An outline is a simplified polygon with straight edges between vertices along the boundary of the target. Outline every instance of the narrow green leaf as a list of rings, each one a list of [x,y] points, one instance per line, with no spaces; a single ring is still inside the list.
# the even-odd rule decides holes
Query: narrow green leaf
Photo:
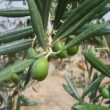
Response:
[[[85,51],[83,52],[82,52],[86,60],[96,69],[104,75],[110,77],[110,71],[108,67],[101,61],[95,57],[95,56],[90,53],[92,52]]]
[[[65,75],[65,79],[68,85],[68,86],[71,90],[72,94],[74,94],[74,96],[77,100],[81,100],[81,98],[79,94],[74,85],[68,77],[68,76]]]
[[[25,80],[24,87],[26,87],[30,80],[31,76],[31,66],[30,66]]]
[[[37,103],[33,101],[29,101],[27,102],[21,103],[21,106],[33,106],[37,105]]]
[[[93,40],[97,43],[95,44],[100,44],[98,45],[103,46],[103,43],[102,36],[97,36],[93,37]]]
[[[63,84],[64,89],[71,95],[73,94],[73,93],[70,87],[65,84]]]
[[[85,96],[89,94],[92,90],[96,89],[101,81],[103,80],[105,76],[101,74],[100,76],[99,74],[99,77],[88,85],[88,86],[85,87],[82,95],[82,99],[84,99]]]
[[[13,8],[15,7],[11,8],[0,9],[0,16],[9,17],[23,17],[31,15],[30,14],[29,10],[24,8]]]
[[[42,19],[45,32],[47,29],[48,21],[49,13],[52,1],[53,0],[42,0],[42,7],[43,5],[42,14]]]
[[[47,50],[47,46],[45,38],[46,36],[45,32],[44,32],[42,20],[41,16],[38,10],[38,7],[36,5],[34,0],[27,0],[30,12],[32,24],[36,35],[37,35],[38,40],[40,44],[43,48],[43,49]]]
[[[95,14],[100,13],[100,10],[107,4],[108,0],[106,0],[103,2],[98,6],[91,11],[78,22],[74,25],[73,25],[70,27],[61,35],[59,37],[57,40],[59,40],[65,37],[66,37],[71,34],[78,30],[80,27],[94,19],[94,15],[97,15]]]
[[[74,93],[70,87],[64,84],[63,83],[63,87],[70,95],[78,100],[76,96],[76,94],[74,94]]]
[[[72,12],[72,10],[68,10],[70,11],[66,11],[63,15],[62,18],[63,20],[67,19]]]
[[[98,24],[100,25],[95,26],[97,25],[93,26],[92,26],[84,31],[80,34],[74,39],[72,40],[64,46],[65,47],[60,50],[62,51],[63,50],[71,47],[79,44],[86,39],[92,36],[99,31],[104,28],[107,24]]]
[[[30,60],[25,59],[25,60],[20,61],[12,65],[7,67],[1,71],[0,72],[0,82],[4,80],[8,77],[9,77],[14,73],[15,73],[19,72],[23,70],[29,66],[34,62],[34,59],[28,59]]]
[[[31,39],[24,39],[15,41],[9,43],[3,44],[0,46],[0,55],[10,54],[18,52],[24,50],[28,48],[32,45],[32,41],[34,40]]]
[[[42,1],[40,0],[35,0],[35,2],[38,8],[38,10],[40,14],[41,16],[42,14],[42,9],[43,11],[42,6]]]
[[[22,38],[28,38],[33,32],[34,34],[34,31],[32,27],[33,26],[27,26],[29,27],[25,27],[17,29],[10,30],[6,32],[1,33],[0,36],[0,43],[4,43],[12,41],[21,39]]]
[[[74,109],[71,109],[74,110],[75,109],[76,110],[110,110],[110,108],[104,107],[99,105],[87,104],[81,104],[83,105],[78,105],[74,106]]]
[[[110,35],[110,25],[108,25],[103,29],[102,29],[98,32],[95,34],[99,36],[106,35]]]
[[[106,7],[108,6],[104,7],[101,11],[101,13],[95,15],[96,20],[97,19],[101,19],[104,15],[110,11],[110,7]]]
[[[98,31],[95,35],[95,36],[99,36],[108,35],[110,34],[110,26],[109,23],[106,27]],[[85,24],[85,25],[81,27],[82,28],[78,30],[74,33],[73,34],[77,35],[81,33],[85,30],[89,28],[94,25],[95,26],[100,25],[98,24]]]
[[[90,97],[90,101],[91,101],[96,98],[98,90],[99,90],[99,86],[101,81],[97,84],[97,87],[91,91],[91,93],[89,97]],[[96,72],[93,77],[92,82],[96,80],[98,78],[98,74]],[[95,101],[96,101],[96,100],[95,99]]]
[[[21,105],[20,104],[20,95],[18,95],[16,106],[16,110],[20,110]]]
[[[62,17],[66,9],[66,8],[68,1],[69,0],[58,0],[58,3],[55,14],[54,27],[55,30]]]
[[[23,95],[21,95],[20,98],[21,101],[24,102],[28,102],[28,97],[27,97]]]
[[[94,13],[92,12],[94,11],[90,12],[92,11],[90,10],[94,10],[94,8],[98,6],[102,1],[103,0],[93,0],[95,1],[91,0],[86,0],[86,1],[82,3],[79,7],[74,10],[73,8],[73,10],[64,23],[58,30],[57,35],[56,33],[55,39],[56,39],[61,36],[64,32],[68,30],[68,28],[73,27],[78,21],[78,24],[80,20],[81,22],[82,18],[84,19],[86,15],[91,12],[91,13]]]

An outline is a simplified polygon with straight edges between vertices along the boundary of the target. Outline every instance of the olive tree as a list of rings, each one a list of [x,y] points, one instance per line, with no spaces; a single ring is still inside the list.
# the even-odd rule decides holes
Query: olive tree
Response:
[[[8,104],[4,107],[11,110],[14,108],[12,103],[16,96],[17,99],[16,102],[16,110],[20,110],[20,106],[27,105],[29,106],[37,104],[34,102],[30,102],[26,97],[22,95],[22,91],[24,90],[33,83],[37,81],[43,81],[47,76],[48,78],[49,61],[56,56],[56,57],[61,58],[65,58],[73,55],[77,53],[80,44],[84,41],[90,38],[94,38],[97,36],[110,35],[110,26],[107,22],[101,23],[93,23],[93,21],[100,20],[106,13],[110,11],[109,0],[27,0],[28,9],[20,8],[12,8],[0,9],[0,16],[9,17],[23,17],[30,16],[30,20],[27,21],[27,26],[17,29],[7,31],[0,34],[0,53],[1,57],[6,57],[8,58],[6,62],[0,72],[0,80],[1,90],[4,88],[14,90],[8,97]],[[110,71],[108,67],[99,60],[89,51],[85,50],[82,53],[87,61],[89,62],[91,66],[100,72],[100,75],[94,75],[93,81],[88,85],[84,88],[83,94],[79,94],[77,90],[74,85],[68,77],[69,76],[65,76],[65,80],[67,81],[67,85],[63,85],[64,89],[74,98],[79,102],[73,106],[72,109],[79,110],[86,110],[90,109],[91,110],[95,109],[100,110],[105,110],[105,109],[109,110],[109,108],[101,106],[95,102],[101,95],[97,96],[96,93],[100,84],[104,77],[110,77]],[[90,102],[85,102],[85,97],[89,94],[91,94]],[[109,91],[109,87],[106,90],[100,89],[102,95],[104,91]],[[41,50],[37,51],[40,46]],[[3,100],[3,97],[0,98]]]

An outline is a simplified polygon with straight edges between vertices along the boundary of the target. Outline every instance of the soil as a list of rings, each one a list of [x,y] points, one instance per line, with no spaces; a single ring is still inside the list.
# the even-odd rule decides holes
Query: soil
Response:
[[[68,58],[62,60],[60,59],[55,60],[51,60],[49,68],[49,73],[47,78],[43,81],[38,83],[32,87],[29,88],[24,91],[23,94],[27,96],[30,100],[33,100],[37,102],[37,104],[36,106],[28,107],[22,107],[22,110],[71,110],[71,107],[78,101],[75,99],[66,92],[63,87],[63,84],[66,84],[66,82],[64,78],[64,75],[67,75],[75,80],[72,81],[78,85],[78,90],[80,94],[82,93],[82,89],[83,83],[78,84],[78,80],[79,81],[77,78],[81,79],[82,81],[85,79],[81,78],[83,76],[80,73],[83,71],[81,70],[77,67],[77,63],[81,61],[81,55],[79,52],[78,54],[72,57],[68,57]]]
[[[77,55],[63,59],[51,60],[49,68],[49,72],[48,76],[44,81],[40,82],[25,90],[23,93],[25,95],[31,100],[33,100],[37,102],[37,104],[36,106],[28,107],[22,107],[22,109],[20,110],[71,110],[71,108],[76,102],[77,104],[77,100],[75,99],[66,92],[63,87],[63,84],[66,84],[66,82],[64,78],[65,75],[68,75],[72,80],[77,89],[79,94],[81,95],[83,91],[83,89],[89,82],[88,76],[89,76],[87,71],[87,67],[84,62],[84,59],[81,53],[81,51],[79,51]],[[105,63],[110,64],[110,63],[106,57],[107,56],[104,56],[100,59]],[[106,81],[109,81],[109,78],[105,78],[102,82],[103,85]],[[99,52],[97,57],[99,58]],[[89,98],[84,99],[87,101],[88,99]],[[96,72],[96,70],[93,71]],[[80,66],[77,65],[79,64]]]
[[[89,75],[87,71],[87,65],[86,66],[85,60],[82,54],[81,55],[81,50],[80,50],[77,55],[72,56],[64,59],[52,59],[49,63],[49,70],[48,77],[43,81],[37,83],[28,88],[24,91],[21,93],[26,96],[27,96],[30,101],[34,101],[38,104],[35,106],[30,106],[32,107],[26,106],[21,107],[21,110],[71,110],[71,107],[78,102],[77,101],[77,100],[71,96],[64,90],[63,85],[63,84],[67,84],[66,83],[64,76],[67,75],[71,80],[76,87],[78,91],[79,94],[82,95],[83,90],[85,86],[89,83]],[[105,55],[100,59],[105,63],[110,64],[110,63]],[[102,82],[103,85],[106,82],[110,82],[109,78],[105,78]],[[100,57],[99,52],[97,55],[98,59]],[[85,101],[88,101],[88,97],[86,97]],[[94,72],[93,73],[97,72],[94,68]],[[91,66],[89,65],[88,65],[89,68]]]

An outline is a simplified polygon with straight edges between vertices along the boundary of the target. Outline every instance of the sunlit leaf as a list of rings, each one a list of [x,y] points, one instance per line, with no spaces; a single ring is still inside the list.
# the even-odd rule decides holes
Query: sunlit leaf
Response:
[[[84,88],[82,96],[82,99],[84,99],[84,97],[90,93],[90,92],[98,87],[100,82],[104,79],[105,76],[101,74],[102,75],[99,75],[97,79],[96,79]]]
[[[98,105],[86,104],[81,104],[83,105],[78,105],[74,106],[74,109],[71,109],[74,110],[75,109],[76,110],[110,110],[110,108],[105,107]]]

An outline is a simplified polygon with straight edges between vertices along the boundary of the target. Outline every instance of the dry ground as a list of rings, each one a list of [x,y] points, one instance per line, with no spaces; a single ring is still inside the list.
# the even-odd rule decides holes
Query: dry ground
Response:
[[[26,90],[22,93],[29,97],[30,100],[33,100],[37,102],[38,104],[36,106],[30,107],[22,107],[22,110],[71,110],[71,108],[77,101],[68,94],[64,89],[62,85],[62,84],[66,84],[64,77],[65,74],[71,77],[74,80],[72,80],[77,87],[79,93],[82,94],[82,91],[84,87],[88,82],[88,74],[86,70],[86,66],[84,64],[84,58],[82,56],[80,50],[79,53],[76,55],[72,57],[67,57],[69,58],[64,59],[61,61],[60,59],[56,60],[52,60],[50,63],[49,70],[49,74],[47,78],[43,81],[38,83],[32,87],[37,91],[35,92],[31,87]],[[82,71],[77,65],[77,63],[80,63],[85,69],[85,71]],[[102,58],[103,62],[109,63],[110,64],[106,58]],[[105,79],[102,83],[110,79],[106,78]]]
[[[34,85],[26,89],[23,93],[26,97],[27,96],[30,100],[38,102],[36,106],[28,107],[22,107],[21,110],[71,110],[71,108],[77,101],[65,91],[62,85],[67,83],[66,82],[64,78],[65,73],[68,76],[73,79],[72,80],[75,85],[76,86],[79,93],[81,95],[83,91],[82,91],[85,86],[89,81],[88,74],[86,66],[84,62],[84,58],[81,53],[81,51],[79,51],[77,55],[63,59],[64,60],[59,59],[55,60],[54,59],[49,62],[49,72],[48,76],[45,80]],[[101,61],[102,59],[104,63],[110,64],[110,63],[106,57],[101,58]],[[108,80],[107,78],[101,83],[103,83]],[[80,64],[80,66],[79,68],[77,64]],[[99,57],[98,55],[97,57]]]
[[[66,82],[64,78],[65,73],[66,74],[70,76],[74,77],[75,80],[78,76],[79,80],[81,76],[80,73],[83,71],[79,69],[76,64],[78,62],[82,59],[79,58],[81,58],[80,54],[77,54],[76,56],[69,58],[65,59],[62,61],[59,60],[55,61],[54,60],[50,62],[50,66],[49,73],[48,77],[43,81],[33,86],[34,88],[37,92],[33,91],[32,87],[31,87],[24,91],[24,94],[29,97],[30,100],[35,100],[38,104],[37,106],[31,107],[22,107],[22,110],[71,110],[72,105],[77,101],[70,96],[64,89],[62,85],[62,84],[66,84]],[[78,90],[81,94],[82,90],[81,87],[80,89],[79,87]],[[79,81],[78,79],[77,82]],[[83,82],[83,79],[82,80]]]

